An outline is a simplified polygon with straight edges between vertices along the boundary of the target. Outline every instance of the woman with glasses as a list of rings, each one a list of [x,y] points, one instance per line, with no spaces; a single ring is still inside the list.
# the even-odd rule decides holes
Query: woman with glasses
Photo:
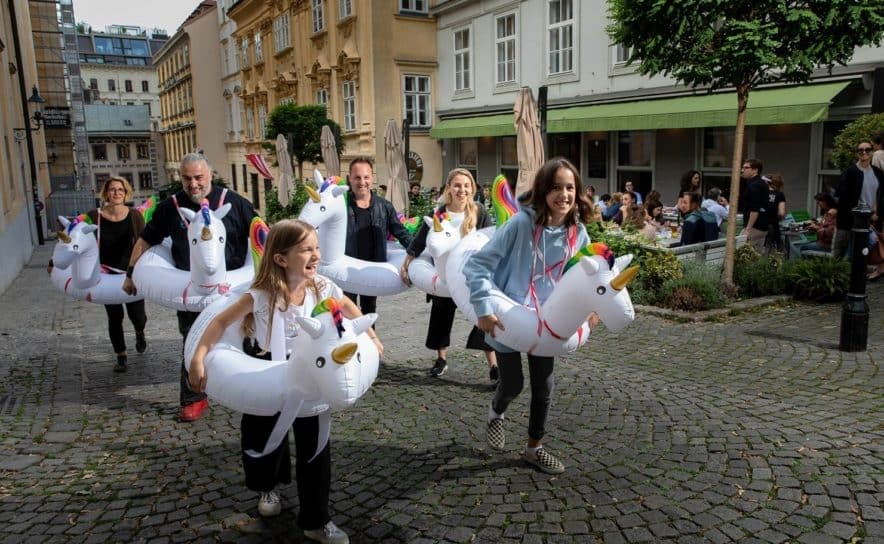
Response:
[[[872,210],[871,221],[874,226],[879,223],[878,209],[879,189],[884,186],[884,172],[871,164],[874,147],[869,139],[863,139],[856,146],[857,163],[851,165],[844,171],[837,191],[838,201],[837,206],[836,229],[832,244],[832,252],[834,257],[849,257],[849,246],[853,224],[853,209],[861,200]],[[872,274],[869,279],[873,281],[879,276]]]

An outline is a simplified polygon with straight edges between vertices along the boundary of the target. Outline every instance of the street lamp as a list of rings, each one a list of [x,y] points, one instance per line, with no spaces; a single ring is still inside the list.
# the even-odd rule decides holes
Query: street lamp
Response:
[[[29,104],[33,104],[36,109],[32,115],[28,119],[30,126],[22,128],[13,128],[15,140],[20,142],[26,139],[27,132],[38,132],[43,125],[43,116],[41,108],[45,101],[39,93],[36,84],[32,88],[32,94],[28,101]]]

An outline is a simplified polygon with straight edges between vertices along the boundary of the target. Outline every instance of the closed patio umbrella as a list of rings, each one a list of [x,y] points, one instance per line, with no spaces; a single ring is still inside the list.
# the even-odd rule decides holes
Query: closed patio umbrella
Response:
[[[321,133],[321,154],[327,170],[327,177],[336,176],[340,176],[340,162],[334,135],[331,129],[328,125],[323,125]]]
[[[279,172],[277,188],[278,192],[278,200],[282,206],[287,206],[290,200],[290,196],[293,188],[294,176],[291,158],[287,148],[287,142],[283,134],[278,134],[276,141],[276,149]]]
[[[519,175],[515,188],[515,195],[518,196],[531,189],[536,172],[542,165],[545,159],[544,145],[541,137],[540,122],[537,105],[530,87],[522,87],[514,105],[514,122],[517,138],[517,152],[519,167]]]
[[[396,210],[407,216],[409,202],[408,193],[407,169],[404,157],[402,136],[398,124],[395,120],[391,119],[387,123],[384,137],[385,145],[385,161],[389,170],[390,178],[388,183],[387,196]]]

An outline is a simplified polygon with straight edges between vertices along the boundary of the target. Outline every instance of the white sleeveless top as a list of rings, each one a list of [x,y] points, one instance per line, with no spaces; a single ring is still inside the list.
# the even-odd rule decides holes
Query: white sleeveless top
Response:
[[[309,316],[316,304],[327,297],[333,297],[339,300],[343,298],[343,291],[329,279],[323,276],[316,275],[316,284],[320,286],[318,299],[312,286],[307,287],[303,305],[291,305],[285,310],[276,315],[283,315],[285,320],[285,342],[286,352],[291,351],[293,342],[299,331],[300,327],[294,318],[298,316]],[[255,332],[255,339],[262,349],[270,351],[271,341],[268,330],[269,324],[269,318],[271,311],[269,297],[265,291],[253,288],[246,291],[253,297],[253,308]]]

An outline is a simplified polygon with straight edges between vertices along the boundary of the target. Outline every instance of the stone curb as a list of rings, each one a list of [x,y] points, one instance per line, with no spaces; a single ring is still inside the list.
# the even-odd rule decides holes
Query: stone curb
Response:
[[[695,312],[678,311],[654,306],[638,305],[634,306],[637,314],[641,313],[683,322],[698,322],[709,321],[737,314],[744,311],[794,300],[791,295],[777,295],[775,296],[759,297],[735,302],[725,308]]]

